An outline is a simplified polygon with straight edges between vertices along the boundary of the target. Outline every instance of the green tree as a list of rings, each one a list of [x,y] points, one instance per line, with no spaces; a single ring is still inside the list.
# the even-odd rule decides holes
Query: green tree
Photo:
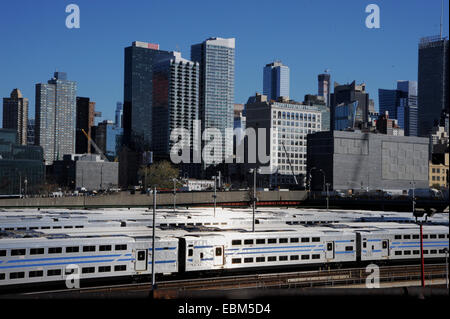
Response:
[[[148,188],[150,187],[165,188],[173,188],[173,179],[179,177],[179,172],[177,168],[171,165],[171,163],[167,161],[161,161],[153,164],[147,167],[143,166],[139,171],[139,176],[140,176],[144,186]]]

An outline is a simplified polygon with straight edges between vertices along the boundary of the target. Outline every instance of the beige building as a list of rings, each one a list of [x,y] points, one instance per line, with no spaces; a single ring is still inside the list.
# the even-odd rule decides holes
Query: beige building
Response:
[[[448,189],[448,184],[447,177],[449,173],[449,153],[445,153],[445,165],[443,164],[433,164],[430,160],[429,167],[429,186],[431,187],[436,184],[440,186],[441,187],[447,187]]]

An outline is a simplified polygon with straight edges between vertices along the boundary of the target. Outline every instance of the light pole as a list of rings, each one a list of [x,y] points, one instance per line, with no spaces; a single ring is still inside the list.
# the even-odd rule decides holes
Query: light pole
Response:
[[[176,178],[173,178],[174,187],[173,190],[173,211],[176,212],[176,180],[177,182]]]
[[[28,196],[27,195],[27,185],[28,181],[26,176],[24,182],[25,192],[24,197]]]
[[[255,168],[249,171],[251,172],[253,171],[254,186],[253,187],[253,195],[252,202],[253,200],[252,215],[252,232],[256,231],[255,230],[255,214],[257,197],[256,194],[256,180],[257,168]]]
[[[153,213],[152,232],[152,281],[152,292],[153,294],[156,288],[155,275],[155,237],[156,217],[156,187],[155,185],[153,192]]]
[[[413,186],[412,191],[412,208],[413,216],[415,216],[415,181],[413,181],[409,183]],[[416,218],[416,223],[417,221],[417,216]]]
[[[101,164],[101,174],[100,178],[101,176],[100,183],[100,190],[102,190],[102,174],[103,164]]]
[[[444,248],[444,251],[446,255],[445,259],[446,261],[446,286],[448,290],[449,287],[449,283],[448,266],[448,255],[449,251],[448,248]]]
[[[327,212],[329,209],[329,189],[330,183],[326,183],[326,188],[327,204]]]

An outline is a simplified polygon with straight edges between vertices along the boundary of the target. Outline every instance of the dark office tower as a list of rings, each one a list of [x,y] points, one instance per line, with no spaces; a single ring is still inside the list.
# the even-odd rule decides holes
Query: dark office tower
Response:
[[[290,79],[289,68],[281,63],[280,61],[277,61],[266,65],[263,70],[263,94],[267,96],[271,100],[276,100],[281,97],[289,99],[290,89]]]
[[[324,97],[325,102],[326,106],[330,105],[330,78],[330,74],[326,73],[324,74],[319,74],[318,77],[318,95]]]
[[[90,144],[87,138],[82,131],[83,130],[87,133],[90,138],[92,138],[92,127],[94,126],[95,108],[95,102],[91,102],[89,97],[76,97],[76,141],[75,154],[81,154],[92,153],[89,146]]]
[[[156,155],[162,155],[169,156],[172,147],[175,142],[170,140],[171,132],[175,129],[184,129],[188,132],[189,136],[183,136],[183,143],[190,151],[192,155],[193,145],[197,140],[194,135],[194,121],[198,119],[198,100],[199,78],[199,64],[182,58],[180,52],[173,52],[170,57],[163,58],[154,65],[153,86],[153,107],[154,111],[153,116],[158,119],[153,126],[153,149]]]
[[[431,135],[433,126],[439,125],[444,114],[449,112],[449,54],[449,41],[439,36],[421,38],[419,45],[418,76],[418,101],[419,123],[419,135],[425,137]]]
[[[397,81],[397,90],[401,92],[401,96],[399,102],[400,103],[397,109],[397,115],[398,125],[403,128],[406,136],[418,136],[418,122],[417,81]]]
[[[159,44],[154,44],[136,41],[129,47],[125,48],[124,71],[124,128],[125,142],[130,145],[133,144],[132,148],[136,150],[150,150],[152,142],[152,116],[153,94],[153,65],[155,60],[163,56],[167,56],[170,52],[159,50]]]
[[[383,115],[387,112],[388,112],[390,120],[391,119],[398,119],[397,114],[397,108],[400,104],[400,99],[402,96],[402,92],[398,90],[380,89],[378,90],[379,102],[379,113]]]
[[[27,145],[35,145],[35,120],[33,119],[28,119],[27,128]]]
[[[28,110],[28,99],[23,97],[21,91],[16,88],[11,93],[9,98],[3,98],[3,128],[16,130],[17,132],[18,143],[22,145],[27,145],[27,132]]]
[[[234,102],[235,47],[235,38],[226,39],[220,38],[211,38],[201,43],[191,46],[191,60],[200,64],[200,80],[199,113],[202,124],[202,131],[206,128],[215,128],[220,130],[223,136],[225,136],[225,128],[233,128]],[[210,164],[214,164],[222,162],[226,155],[231,155],[233,151],[233,146],[231,142],[225,149],[225,138],[220,141],[212,141],[208,144],[217,149],[222,149],[222,156],[220,157],[215,154],[207,160]]]
[[[46,84],[42,83],[36,84],[36,107],[35,116],[36,116],[35,141],[36,145],[42,146],[44,153],[44,159],[47,165],[51,165],[54,160],[62,159],[64,154],[73,154],[75,150],[76,114],[76,82],[67,80],[67,75],[63,72],[55,72],[53,78]]]
[[[353,119],[353,128],[363,128],[367,127],[368,122],[369,94],[365,90],[365,84],[356,85],[355,80],[351,84],[341,85],[335,82],[334,87],[334,93],[330,95],[331,115],[331,130],[335,130],[335,110],[338,105],[356,105],[355,114],[352,115]]]
[[[116,103],[115,120],[115,124],[116,128],[123,128],[123,103],[119,102]]]

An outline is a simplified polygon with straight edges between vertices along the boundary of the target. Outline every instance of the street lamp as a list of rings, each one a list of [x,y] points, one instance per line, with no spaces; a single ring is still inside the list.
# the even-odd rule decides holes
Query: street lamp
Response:
[[[257,197],[256,194],[256,177],[258,169],[256,168],[250,170],[250,173],[253,173],[254,180],[253,195],[252,202],[253,200],[253,205],[252,227],[252,232],[256,231],[255,230],[255,213]]]
[[[217,197],[216,192],[217,184],[216,186],[217,177],[218,176],[214,175],[214,192],[213,196],[214,204],[214,219],[216,216],[216,199]]]
[[[173,178],[173,184],[174,182],[173,187],[174,185],[173,192],[173,211],[176,212],[176,183],[177,179],[175,178]]]
[[[412,210],[414,217],[415,215],[415,181],[413,181],[409,183],[413,186],[412,191]],[[417,215],[416,217],[416,223],[417,221]]]
[[[330,183],[326,183],[326,194],[327,198],[326,196],[327,200],[327,212],[329,209],[329,189]]]
[[[155,185],[153,192],[153,212],[152,231],[152,280],[152,292],[154,295],[155,288],[156,290],[155,271],[155,237],[156,217],[156,187]]]

